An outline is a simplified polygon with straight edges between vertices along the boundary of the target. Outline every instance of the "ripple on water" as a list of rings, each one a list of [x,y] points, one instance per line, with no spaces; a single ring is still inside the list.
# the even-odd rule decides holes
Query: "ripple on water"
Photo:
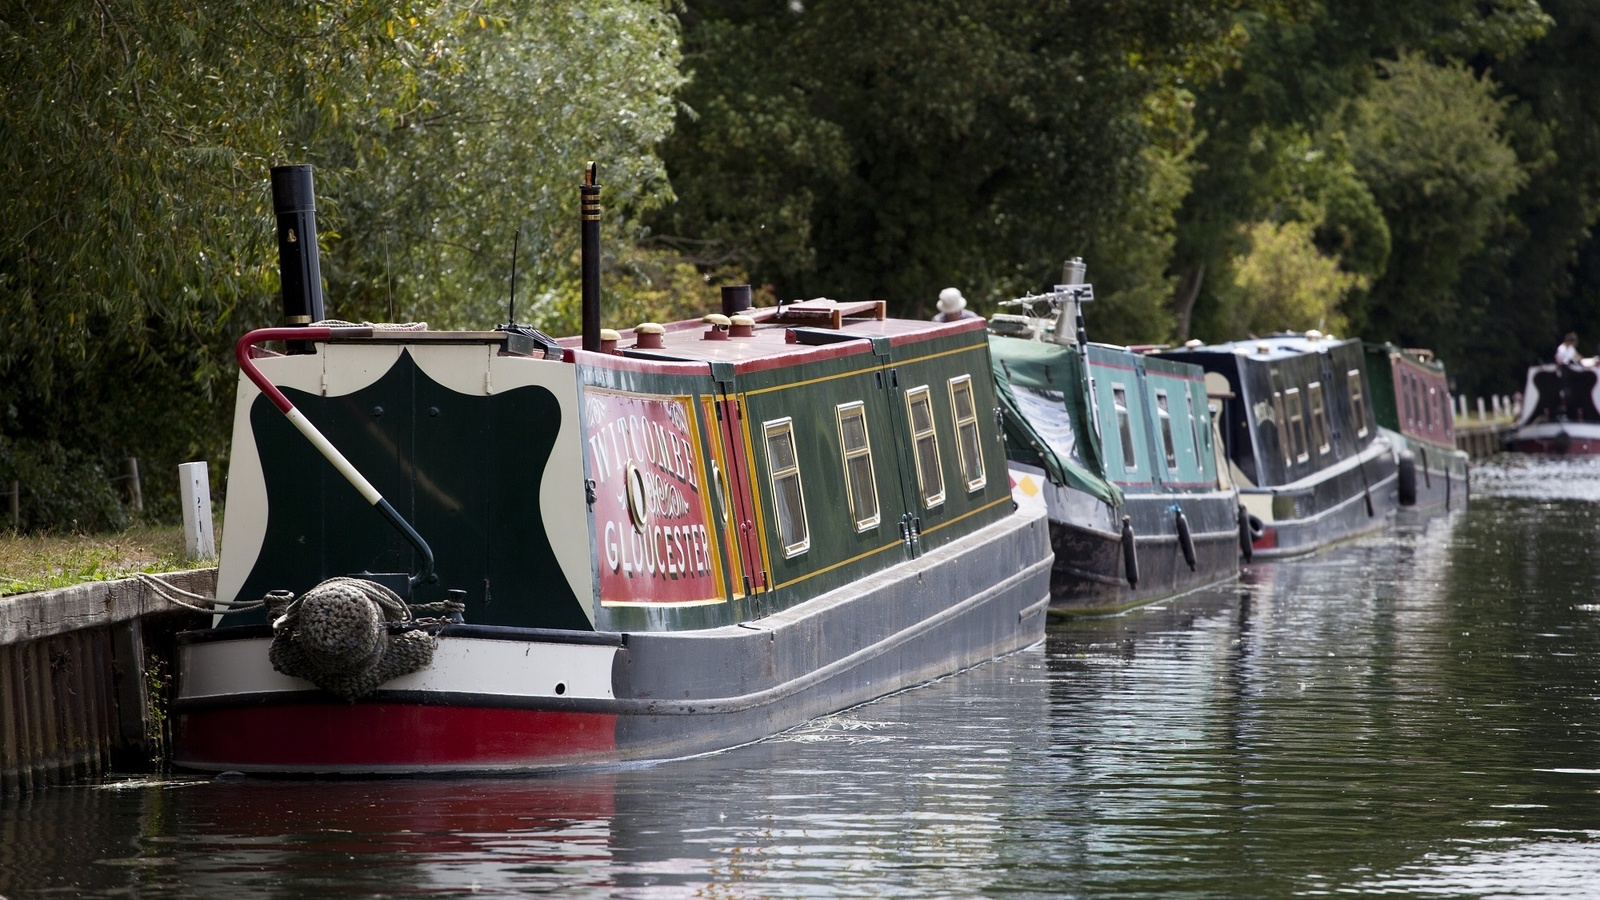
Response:
[[[836,896],[1211,897],[1349,894],[1588,897],[1600,862],[1600,553],[1600,460],[1511,457],[1475,469],[1472,508],[1292,561],[1251,565],[1239,584],[1111,617],[1053,623],[1042,646],[725,753],[619,772],[546,778],[332,782],[142,778],[110,789],[62,788],[0,805],[0,895],[94,897],[501,895],[796,897]]]

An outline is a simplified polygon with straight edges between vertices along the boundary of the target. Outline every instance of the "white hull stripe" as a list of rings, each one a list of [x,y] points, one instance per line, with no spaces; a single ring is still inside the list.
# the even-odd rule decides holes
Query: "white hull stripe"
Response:
[[[382,686],[385,691],[445,692],[528,698],[613,699],[612,668],[618,647],[440,637],[433,663],[424,670],[393,679]],[[318,691],[310,682],[278,673],[268,661],[269,637],[235,640],[198,642],[180,647],[179,701],[214,700],[244,695],[289,694]]]

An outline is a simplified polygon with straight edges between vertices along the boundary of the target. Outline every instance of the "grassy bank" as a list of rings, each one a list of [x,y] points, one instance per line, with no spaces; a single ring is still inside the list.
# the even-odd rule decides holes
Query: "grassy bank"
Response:
[[[89,581],[98,581],[127,577],[138,572],[156,573],[174,571],[214,564],[215,559],[190,562],[183,559],[183,533],[181,526],[140,526],[116,533],[99,535],[26,535],[0,530],[0,596],[31,591],[58,588]]]

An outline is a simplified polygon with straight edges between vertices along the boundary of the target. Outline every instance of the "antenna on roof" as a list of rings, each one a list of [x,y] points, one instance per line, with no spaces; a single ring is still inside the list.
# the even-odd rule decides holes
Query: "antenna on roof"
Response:
[[[518,250],[520,238],[520,226],[514,234],[513,251],[511,263],[510,288],[510,296],[508,304],[507,324],[515,324],[515,316],[514,312],[516,293],[516,282]]]

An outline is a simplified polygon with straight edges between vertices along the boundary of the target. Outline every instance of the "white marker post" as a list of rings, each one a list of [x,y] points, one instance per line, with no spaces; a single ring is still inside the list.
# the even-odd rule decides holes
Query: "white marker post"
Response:
[[[209,486],[208,464],[204,461],[180,464],[179,471],[186,560],[196,560],[216,557],[216,552]]]

